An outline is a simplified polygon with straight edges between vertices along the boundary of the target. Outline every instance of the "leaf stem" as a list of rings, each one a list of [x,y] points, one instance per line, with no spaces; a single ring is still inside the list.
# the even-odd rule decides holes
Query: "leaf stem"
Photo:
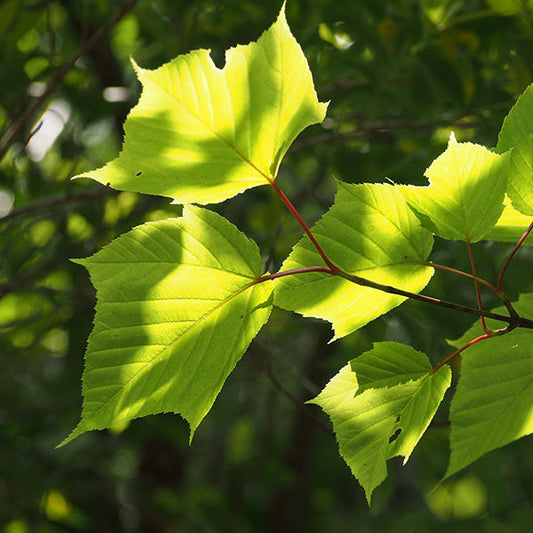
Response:
[[[520,238],[514,247],[507,259],[498,276],[497,283],[497,289],[503,293],[503,278],[508,267],[516,253],[525,240],[533,229],[533,221],[528,228]]]
[[[419,264],[458,275],[471,279],[478,283],[483,285],[493,292],[497,297],[502,298],[501,294],[496,287],[489,282],[485,280],[474,275],[468,273],[454,268],[439,264],[427,261],[419,263]]]
[[[334,274],[340,270],[328,257],[321,247],[308,226],[292,203],[280,188],[275,181],[271,181],[270,184],[273,188],[279,197],[299,223],[313,244],[319,254],[326,264],[331,270]]]
[[[321,257],[328,267],[315,266],[296,269],[265,275],[258,278],[250,285],[290,275],[314,272],[321,272],[342,277],[358,285],[372,288],[384,292],[401,296],[477,316],[506,322],[508,326],[492,333],[501,334],[517,327],[521,327],[533,329],[533,321],[519,316],[507,299],[496,291],[498,295],[503,301],[509,311],[510,317],[476,308],[450,302],[432,297],[406,291],[389,285],[385,285],[345,272],[331,261],[316,239],[309,227],[300,214],[275,181],[268,181],[279,197],[299,223]],[[421,264],[450,271],[476,280],[494,290],[491,284],[472,275],[453,269],[432,264],[421,263]],[[517,246],[517,248],[533,228],[532,224]]]
[[[283,271],[277,272],[273,274],[266,274],[256,279],[253,284],[261,283],[267,281],[291,275],[307,273],[316,272],[321,272],[329,274],[336,274],[329,267],[319,266],[314,266],[310,267],[305,267]]]
[[[437,372],[440,368],[452,360],[456,356],[471,346],[483,340],[490,338],[495,335],[490,333],[486,333],[470,341],[466,344],[461,347],[443,360],[433,368],[431,372],[433,373]]]
[[[406,291],[387,285],[383,285],[361,277],[347,273],[343,271],[339,271],[335,274],[362,286],[366,286],[389,293],[447,308],[481,317],[490,318],[508,323],[512,328],[519,327],[529,328],[533,329],[533,321],[519,316],[507,316],[471,307],[442,300],[432,297]]]
[[[474,279],[474,283],[478,305],[479,310],[483,310],[483,308],[480,290],[479,284],[477,276],[477,271],[470,241],[466,240],[466,245],[468,252],[472,272]],[[490,334],[491,332],[487,327],[485,320],[485,317],[481,316],[480,321],[483,329],[486,334]]]

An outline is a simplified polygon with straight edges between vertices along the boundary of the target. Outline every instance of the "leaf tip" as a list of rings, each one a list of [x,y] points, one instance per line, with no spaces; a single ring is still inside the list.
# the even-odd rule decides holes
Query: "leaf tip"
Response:
[[[368,488],[364,486],[363,485],[363,489],[365,494],[365,498],[367,502],[369,509],[372,505],[372,496],[374,491],[376,487],[369,486]]]
[[[329,100],[325,102],[318,102],[318,106],[320,114],[322,117],[321,123],[326,117],[328,108],[329,108],[329,104],[331,103],[331,100]]]
[[[58,444],[55,446],[55,450],[63,447],[75,439],[82,434],[88,430],[83,426],[81,420],[78,424],[72,431],[69,435]]]
[[[286,0],[283,0],[280,10],[280,12],[278,16],[278,21],[282,16],[286,21]]]
[[[86,267],[86,262],[87,258],[69,258],[69,261],[73,263],[78,264],[82,266]]]
[[[131,63],[133,68],[136,73],[138,78],[139,78],[142,73],[144,70],[143,68],[139,66],[132,56],[129,57],[130,63]]]

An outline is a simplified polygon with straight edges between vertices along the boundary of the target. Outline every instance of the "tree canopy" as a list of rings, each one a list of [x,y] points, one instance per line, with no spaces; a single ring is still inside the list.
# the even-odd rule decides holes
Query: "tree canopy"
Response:
[[[252,124],[241,135],[266,135],[276,164],[265,167],[264,154],[247,154],[261,172],[250,179],[233,160],[222,160],[235,171],[234,190],[215,183],[217,199],[229,198],[206,215],[204,209],[170,204],[169,196],[183,202],[204,176],[200,167],[184,189],[120,192],[107,186],[124,168],[131,173],[126,154],[111,178],[70,180],[116,160],[122,145],[124,120],[138,100],[142,85],[150,84],[162,64],[198,48],[211,50],[213,83],[222,84],[221,69],[227,61],[227,83],[241,74],[238,53],[224,57],[225,50],[257,40],[279,15],[277,3],[227,0],[90,2],[6,0],[0,4],[0,52],[4,74],[0,79],[0,346],[4,370],[0,376],[1,424],[0,514],[5,531],[263,531],[277,530],[330,531],[449,530],[451,520],[458,531],[525,530],[531,522],[533,485],[530,440],[522,440],[490,454],[440,485],[448,460],[448,420],[436,417],[406,467],[389,466],[392,475],[376,490],[372,512],[339,456],[327,420],[316,407],[307,404],[346,362],[377,347],[385,351],[389,339],[413,345],[437,363],[448,339],[457,339],[474,320],[412,301],[354,332],[354,323],[334,323],[339,340],[329,344],[331,329],[322,320],[309,321],[277,308],[234,370],[190,447],[187,423],[176,415],[159,415],[117,425],[109,432],[91,433],[58,450],[54,449],[78,421],[83,355],[94,318],[95,294],[86,272],[78,263],[86,264],[92,275],[101,267],[93,254],[143,222],[161,238],[192,239],[208,225],[219,225],[229,244],[254,260],[231,259],[235,292],[262,265],[275,272],[286,258],[298,264],[306,244],[296,245],[302,229],[267,188],[259,187],[233,198],[235,191],[262,184],[266,176],[282,184],[309,224],[315,223],[338,194],[360,202],[368,181],[419,185],[405,193],[415,203],[431,172],[430,162],[445,151],[450,138],[492,146],[495,161],[516,139],[510,129],[497,140],[502,121],[533,77],[533,4],[519,0],[459,2],[437,0],[335,3],[318,0],[288,0],[285,16],[309,63],[320,102],[330,101],[324,122],[306,128],[295,119],[280,136],[269,133],[270,122]],[[443,272],[429,280],[423,269],[409,278],[414,287],[429,285],[432,295],[474,304],[471,281],[450,283]],[[520,250],[507,277],[509,296],[533,290],[530,246]],[[483,275],[495,277],[513,245],[473,244]],[[464,248],[437,238],[433,252],[441,261],[467,271],[470,263]],[[125,131],[136,139],[149,167],[161,146],[152,145],[145,130]],[[268,97],[258,97],[264,67],[258,59],[252,105],[268,115]],[[441,196],[434,199],[443,211],[441,237],[458,230]],[[267,311],[250,303],[250,330],[265,322]],[[195,292],[193,268],[171,280]],[[183,215],[179,227],[156,226],[154,221]],[[414,240],[422,259],[429,248],[421,232]],[[314,108],[315,122],[322,122],[325,104],[300,103]],[[214,166],[221,153],[217,143],[207,140],[214,156],[204,164]],[[259,251],[235,233],[233,224],[257,242]],[[474,243],[486,235],[473,222],[469,236]],[[160,274],[138,270],[116,274],[133,278]],[[189,61],[209,61],[207,53],[191,53]],[[199,412],[181,413],[195,427]],[[474,351],[468,365],[479,365],[483,355]],[[292,309],[294,302],[279,295],[280,306]],[[514,236],[512,219],[500,232]],[[450,145],[455,158],[465,144]],[[434,374],[441,389],[448,376]],[[487,309],[499,303],[487,293]],[[278,171],[279,160],[297,135]],[[311,310],[307,316],[329,318]],[[316,403],[327,404],[324,392]],[[242,345],[251,342],[244,331]]]

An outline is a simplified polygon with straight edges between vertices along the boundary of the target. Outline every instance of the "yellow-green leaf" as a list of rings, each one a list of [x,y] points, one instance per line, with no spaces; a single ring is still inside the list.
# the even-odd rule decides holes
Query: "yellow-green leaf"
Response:
[[[501,154],[512,149],[508,188],[507,192],[515,208],[526,215],[533,215],[533,83],[526,90],[519,98],[505,119],[498,137],[497,149]]]
[[[446,365],[432,374],[431,365],[426,355],[400,343],[376,343],[373,349],[354,359],[334,376],[320,394],[310,402],[319,405],[331,418],[338,443],[340,453],[364,489],[369,503],[374,489],[381,484],[387,475],[387,460],[398,455],[404,456],[404,465],[433,417],[451,381],[451,371]],[[366,387],[362,387],[360,380],[366,382]],[[395,370],[399,370],[398,377],[394,376]]]
[[[83,382],[83,409],[80,423],[63,444],[87,431],[112,427],[142,416],[165,412],[179,413],[189,422],[192,434],[210,409],[229,374],[268,317],[271,309],[271,281],[253,284],[260,274],[261,261],[257,246],[228,221],[217,214],[197,207],[185,206],[183,217],[144,224],[121,236],[89,258],[77,261],[88,269],[98,297],[94,328],[89,338]]]
[[[505,242],[517,242],[533,222],[533,216],[524,214],[515,209],[506,195],[504,202],[504,209],[498,221],[488,234],[484,235],[484,239],[489,240]],[[533,235],[524,240],[524,245],[533,245]]]
[[[102,168],[75,176],[90,178],[118,189],[167,196],[180,203],[212,203],[222,201],[249,188],[270,183],[275,180],[281,159],[296,136],[309,125],[323,121],[328,104],[319,103],[305,56],[289,30],[283,7],[277,21],[254,43],[238,46],[227,51],[225,68],[218,69],[206,49],[200,49],[181,56],[152,71],[133,65],[144,88],[139,102],[130,113],[124,126],[125,140],[119,157]]]
[[[334,205],[311,230],[330,259],[344,271],[384,285],[389,285],[413,292],[420,292],[429,281],[433,273],[433,269],[421,265],[431,251],[433,240],[432,234],[423,228],[396,187],[386,184],[348,184],[338,181],[338,190]],[[294,275],[280,278],[275,281],[275,303],[281,307],[295,311],[305,316],[326,319],[332,323],[336,339],[345,336],[402,303],[407,298],[352,283],[341,277],[319,272]],[[280,271],[323,265],[322,259],[308,238],[304,237],[294,248],[281,267]]]
[[[439,236],[444,238],[476,242],[483,238],[497,222],[503,210],[503,203],[507,182],[508,156],[495,154],[483,146],[470,143],[457,143],[452,133],[447,150],[435,160],[426,171],[425,176],[430,180],[430,185],[425,187],[411,186],[399,186],[400,190],[408,202],[418,215],[425,226]]]

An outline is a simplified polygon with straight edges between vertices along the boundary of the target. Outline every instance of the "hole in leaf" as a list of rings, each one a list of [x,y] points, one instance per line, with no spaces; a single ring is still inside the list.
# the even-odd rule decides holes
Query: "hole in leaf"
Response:
[[[395,441],[399,436],[403,429],[399,428],[394,432],[394,434],[389,437],[389,443],[391,443]]]
[[[136,174],[137,177],[141,176],[143,173],[142,171],[138,171]]]

